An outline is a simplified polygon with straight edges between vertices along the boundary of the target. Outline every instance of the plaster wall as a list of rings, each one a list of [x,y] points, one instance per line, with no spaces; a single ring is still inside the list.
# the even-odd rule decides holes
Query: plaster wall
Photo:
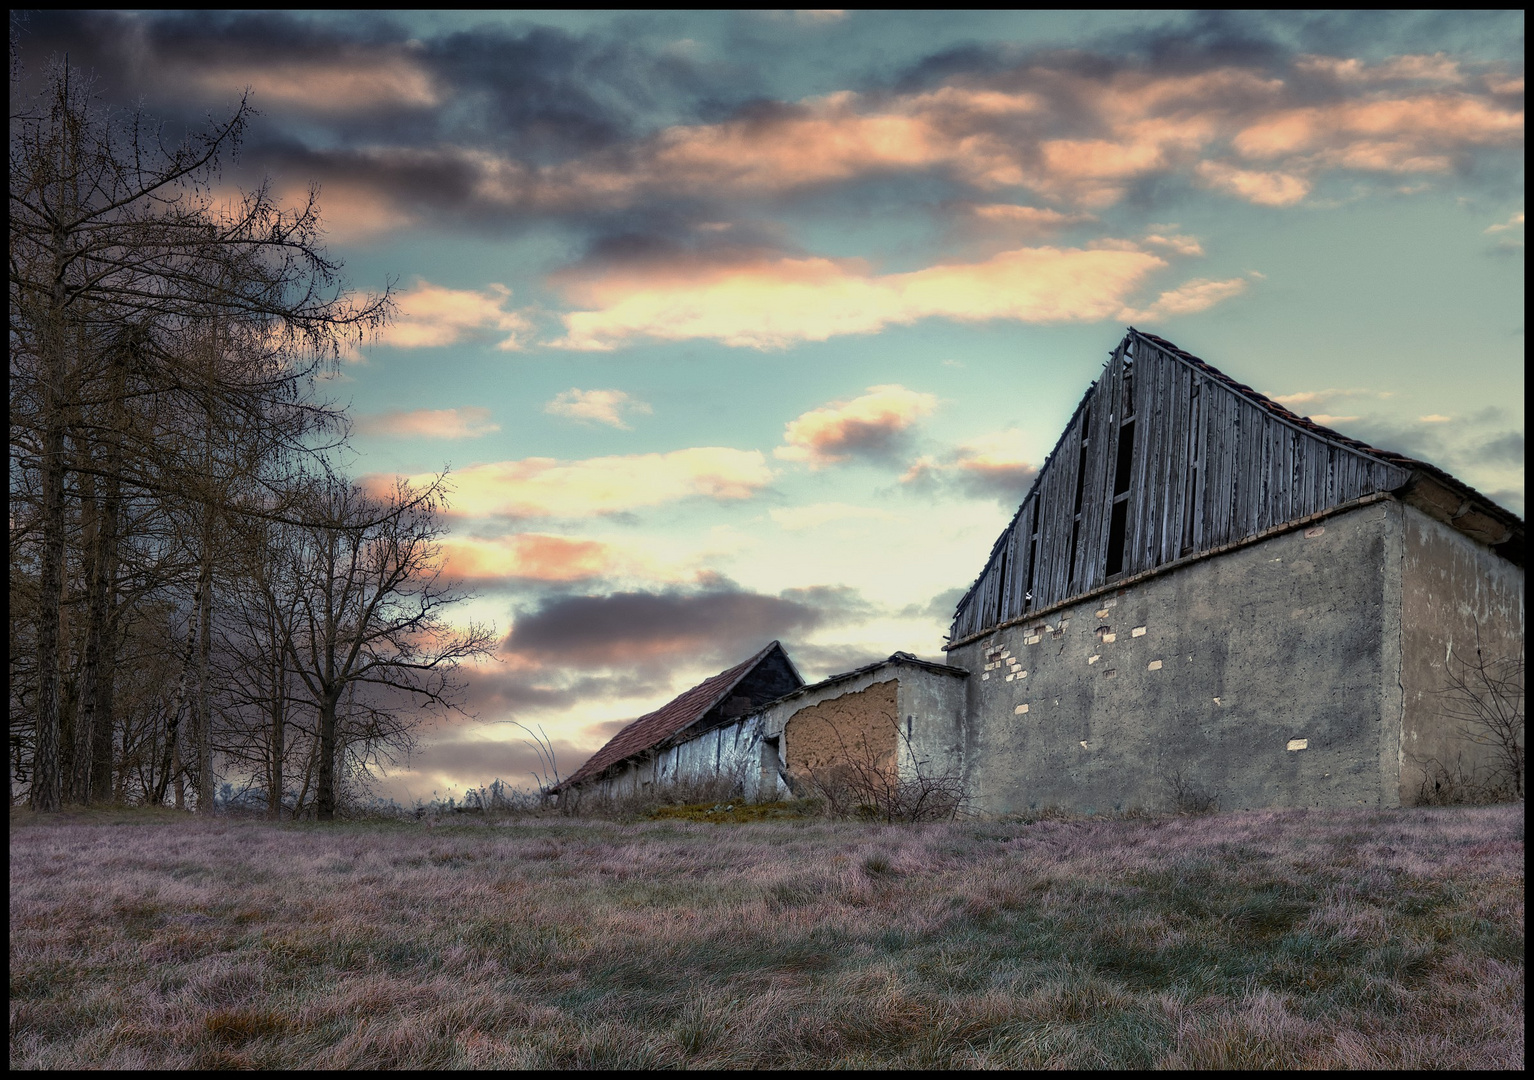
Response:
[[[1452,713],[1464,710],[1463,696],[1445,691],[1450,670],[1463,671],[1460,660],[1474,661],[1477,643],[1487,659],[1523,657],[1525,645],[1524,570],[1459,532],[1410,506],[1397,505],[1396,512],[1402,520],[1401,683],[1404,702],[1400,759],[1400,800],[1407,805],[1432,797],[1439,767],[1485,782],[1499,771],[1491,743],[1478,743],[1465,737]]]
[[[1400,602],[1390,594],[1387,569],[1399,566],[1399,507],[1388,499],[1341,512],[1322,521],[1152,576],[953,648],[948,660],[969,670],[964,773],[977,809],[998,815],[1052,806],[1087,812],[1175,805],[1177,790],[1214,797],[1220,809],[1398,805],[1398,775],[1384,776],[1382,762],[1400,724],[1399,636],[1394,627]]]
[[[890,678],[860,690],[842,694],[799,709],[785,724],[779,751],[785,766],[791,775],[807,776],[816,770],[854,758],[882,771],[896,769],[897,680]]]

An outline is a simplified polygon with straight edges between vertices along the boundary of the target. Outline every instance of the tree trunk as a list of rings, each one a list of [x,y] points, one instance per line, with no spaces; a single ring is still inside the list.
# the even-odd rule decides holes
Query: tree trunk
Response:
[[[45,317],[46,338],[41,344],[43,428],[42,450],[40,463],[42,534],[37,636],[37,696],[33,766],[29,802],[35,811],[57,811],[61,803],[60,750],[60,627],[65,547],[64,486],[65,459],[63,334],[60,324],[66,299],[63,262],[64,236],[55,234],[52,310]]]
[[[270,637],[273,644],[272,691],[270,706],[270,764],[268,784],[268,815],[273,820],[281,820],[283,775],[285,733],[284,714],[286,679],[281,649],[277,645],[277,638],[274,632]]]
[[[111,410],[112,421],[102,457],[103,478],[97,518],[96,589],[93,599],[92,626],[99,629],[99,660],[94,681],[87,687],[93,720],[90,789],[94,798],[104,801],[114,797],[113,764],[115,717],[115,675],[119,654],[119,616],[117,592],[118,546],[122,459],[119,433],[124,422],[122,398],[126,373],[126,360],[115,351],[112,355]]]
[[[68,800],[79,805],[91,802],[92,790],[96,697],[95,688],[102,662],[105,581],[100,566],[100,519],[95,491],[95,479],[89,469],[91,464],[87,459],[80,475],[81,568],[87,594],[87,607],[81,665],[78,677],[68,792]]]
[[[334,770],[336,746],[336,718],[338,695],[328,691],[322,698],[319,717],[320,739],[316,799],[317,819],[323,821],[333,820],[335,808]]]
[[[206,508],[203,550],[198,591],[198,632],[194,740],[197,757],[197,777],[198,809],[200,813],[211,814],[214,808],[212,760],[210,663],[211,641],[211,577],[212,573],[211,528],[212,505]]]

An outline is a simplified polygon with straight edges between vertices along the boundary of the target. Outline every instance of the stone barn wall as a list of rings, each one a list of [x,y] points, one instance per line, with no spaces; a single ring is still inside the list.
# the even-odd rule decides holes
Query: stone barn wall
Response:
[[[1398,805],[1401,696],[1399,681],[1399,503],[1377,495],[1372,501],[1235,548],[1189,561],[952,648],[948,659],[970,671],[965,776],[980,811],[1003,814],[1053,806],[1086,812],[1173,806],[1179,795],[1213,797],[1221,809]]]
[[[1474,661],[1477,642],[1487,659],[1518,659],[1525,649],[1524,570],[1450,527],[1409,506],[1398,506],[1404,538],[1401,566],[1401,682],[1404,693],[1403,736],[1400,769],[1400,801],[1407,805],[1435,796],[1434,782],[1442,783],[1439,768],[1476,780],[1488,780],[1497,769],[1492,745],[1467,739],[1450,713],[1463,710],[1466,703],[1457,695],[1444,693],[1453,650],[1453,669],[1460,670],[1459,659]]]

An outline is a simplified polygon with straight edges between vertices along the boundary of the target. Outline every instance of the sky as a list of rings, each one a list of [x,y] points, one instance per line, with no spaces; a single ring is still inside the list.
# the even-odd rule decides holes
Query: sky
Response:
[[[473,596],[454,617],[495,624],[496,655],[464,671],[466,716],[428,719],[417,752],[377,782],[378,793],[410,804],[499,778],[526,786],[537,761],[518,724],[546,733],[566,776],[623,725],[778,638],[810,682],[902,650],[939,660],[950,617],[1086,389],[1129,324],[1163,337],[1295,410],[1356,438],[1431,461],[1523,515],[1523,13],[765,12],[41,13],[20,25],[20,55],[31,72],[56,53],[93,72],[103,99],[162,119],[170,133],[230,115],[244,92],[260,114],[218,184],[227,195],[262,182],[291,204],[317,184],[328,248],[357,290],[394,289],[398,318],[348,357],[325,392],[349,404],[355,428],[348,468],[370,485],[450,470],[445,567]]]

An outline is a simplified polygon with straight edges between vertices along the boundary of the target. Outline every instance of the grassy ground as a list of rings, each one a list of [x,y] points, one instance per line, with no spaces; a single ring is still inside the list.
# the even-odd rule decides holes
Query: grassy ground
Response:
[[[10,1067],[174,1067],[1354,1067],[1522,1068],[1524,1060],[1523,806],[1382,811],[1254,812],[1194,818],[888,826],[785,820],[723,825],[675,819],[633,824],[547,820],[307,825],[188,820],[171,812],[11,817]]]

